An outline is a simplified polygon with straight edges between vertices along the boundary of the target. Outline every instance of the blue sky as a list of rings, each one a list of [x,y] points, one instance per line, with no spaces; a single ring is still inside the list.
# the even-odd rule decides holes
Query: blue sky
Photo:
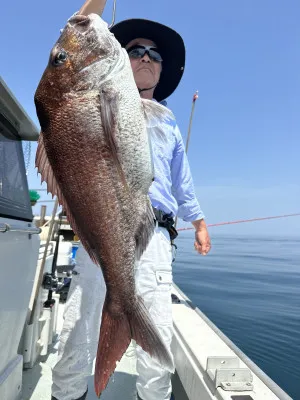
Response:
[[[300,73],[300,49],[299,45],[300,29],[300,4],[298,0],[281,1],[277,0],[232,0],[206,1],[192,0],[188,2],[151,0],[148,4],[139,0],[124,1],[117,0],[117,21],[127,18],[138,17],[153,19],[171,26],[183,35],[187,50],[187,62],[184,77],[177,91],[168,101],[176,116],[184,138],[187,130],[192,97],[195,90],[199,90],[189,151],[189,159],[199,200],[209,223],[260,216],[300,212],[299,154],[300,144]],[[33,120],[38,125],[33,100],[35,90],[48,60],[49,52],[59,35],[59,29],[64,26],[67,18],[82,5],[82,1],[56,0],[45,2],[33,0],[29,2],[6,2],[2,7],[2,18],[0,28],[1,65],[0,74]],[[300,217],[288,219],[218,228],[214,228],[214,232],[263,234],[276,233],[287,235],[300,234]],[[37,187],[38,183],[32,161],[29,176],[30,187]],[[103,18],[110,23],[112,4],[109,0]]]

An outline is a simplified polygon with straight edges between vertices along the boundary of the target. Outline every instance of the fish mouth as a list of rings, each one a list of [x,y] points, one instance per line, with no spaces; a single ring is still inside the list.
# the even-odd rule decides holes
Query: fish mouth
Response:
[[[107,30],[107,25],[97,14],[91,14],[87,16],[79,14],[72,16],[68,21],[69,28],[76,31],[79,35],[84,37],[86,41],[86,50],[90,51],[87,56],[88,62],[76,72],[83,74],[98,67],[95,66],[110,57],[112,61],[110,68],[104,73],[107,75],[107,79],[113,71],[117,72],[123,65],[124,60],[120,60],[120,57],[115,57],[116,49],[114,50],[115,46],[113,45],[112,38],[113,35]],[[106,47],[109,47],[110,51],[103,55],[100,50],[104,40],[106,43]],[[92,55],[93,51],[96,54]],[[104,77],[99,77],[99,80]],[[98,48],[99,52],[96,52]]]
[[[86,33],[89,29],[91,25],[92,21],[89,17],[90,16],[79,15],[79,14],[70,18],[68,22],[69,25],[74,28],[81,33]]]
[[[98,46],[97,40],[95,40],[96,36],[96,31],[95,26],[93,19],[89,16],[78,14],[70,18],[68,22],[69,27],[85,37],[87,42],[87,48],[89,48],[91,54]],[[101,57],[97,57],[93,60],[92,60],[86,65],[77,72],[84,72],[89,69],[96,64],[102,61]]]

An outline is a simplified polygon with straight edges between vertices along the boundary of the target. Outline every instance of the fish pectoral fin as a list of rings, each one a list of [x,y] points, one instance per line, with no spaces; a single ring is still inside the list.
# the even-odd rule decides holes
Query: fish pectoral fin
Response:
[[[139,260],[149,243],[151,239],[154,232],[155,224],[155,218],[150,200],[148,198],[147,208],[145,212],[141,217],[137,230],[135,234],[136,248],[136,259]]]
[[[98,397],[106,387],[110,378],[116,367],[116,362],[120,360],[127,349],[132,339],[150,355],[160,363],[162,367],[173,373],[175,369],[172,356],[166,347],[145,306],[141,297],[137,297],[137,301],[132,310],[126,314],[121,313],[117,314],[112,314],[113,305],[109,302],[107,294],[103,308],[99,342],[96,360],[94,380],[95,391]]]
[[[112,159],[114,162],[118,171],[120,177],[126,189],[128,189],[128,186],[124,172],[122,168],[121,161],[118,150],[117,137],[116,139],[117,124],[116,117],[118,114],[118,107],[117,94],[113,94],[104,90],[102,90],[99,96],[100,104],[100,112],[103,132],[106,139],[106,142],[110,151]]]
[[[46,181],[47,187],[47,193],[51,193],[52,197],[57,196],[59,204],[61,205],[66,213],[69,222],[74,232],[80,239],[84,247],[88,253],[90,257],[94,263],[99,264],[99,262],[96,253],[90,246],[88,242],[82,236],[76,224],[75,219],[68,204],[56,179],[51,165],[47,155],[43,139],[43,132],[41,132],[38,141],[38,146],[36,154],[35,165],[41,175],[41,183]]]

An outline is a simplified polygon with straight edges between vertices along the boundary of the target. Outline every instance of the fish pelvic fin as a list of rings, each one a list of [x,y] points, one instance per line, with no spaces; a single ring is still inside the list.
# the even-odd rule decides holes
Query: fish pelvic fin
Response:
[[[119,155],[116,134],[117,127],[117,123],[116,119],[118,106],[117,101],[117,94],[113,94],[111,91],[103,89],[99,95],[100,103],[100,111],[103,131],[106,139],[107,144],[111,154],[112,159],[115,164],[122,182],[127,191],[129,189],[128,184],[121,164],[121,160]]]
[[[51,193],[52,197],[57,196],[59,204],[60,204],[66,213],[69,222],[74,232],[80,239],[84,247],[88,253],[90,257],[95,264],[99,264],[98,258],[96,252],[92,249],[87,240],[82,236],[66,199],[58,183],[51,165],[47,155],[43,137],[43,132],[41,132],[39,136],[37,149],[35,161],[35,165],[41,175],[41,183],[46,181],[47,187],[47,193]]]
[[[127,349],[132,339],[134,339],[138,345],[152,357],[164,368],[173,374],[175,372],[173,357],[165,345],[146,308],[141,297],[137,296],[137,301],[135,306],[132,311],[126,313],[122,312],[114,313],[114,306],[109,302],[107,294],[103,308],[99,342],[96,360],[94,380],[95,391],[98,398],[105,389],[111,376],[115,370],[117,361],[120,361],[123,355]]]

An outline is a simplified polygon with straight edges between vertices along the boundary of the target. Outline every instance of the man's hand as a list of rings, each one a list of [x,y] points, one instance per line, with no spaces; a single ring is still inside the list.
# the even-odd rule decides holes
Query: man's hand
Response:
[[[201,254],[203,255],[207,255],[211,248],[211,243],[210,238],[205,221],[203,219],[198,221],[194,221],[193,224],[196,230],[195,233],[195,241],[194,246],[196,251]]]

